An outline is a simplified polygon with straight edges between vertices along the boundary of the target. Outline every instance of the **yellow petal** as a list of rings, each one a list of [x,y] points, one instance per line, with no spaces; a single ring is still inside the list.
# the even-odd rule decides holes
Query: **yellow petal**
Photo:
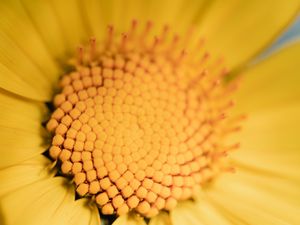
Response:
[[[299,64],[297,59],[300,57],[300,43],[298,42],[287,47],[276,53],[258,64],[253,66],[242,74],[243,78],[240,89],[238,92],[237,100],[238,104],[237,106],[240,111],[244,110],[246,112],[258,111],[266,109],[274,109],[290,104],[297,103],[299,102],[300,92],[299,86],[300,78],[299,74],[300,70]]]
[[[223,214],[222,216],[222,212],[215,209],[206,199],[202,199],[202,200],[198,202],[199,201],[191,202],[193,201],[188,201],[180,203],[171,213],[171,216],[173,224],[176,225],[184,224],[189,225],[212,225],[217,224],[228,225],[232,224],[228,220]]]
[[[132,213],[133,214],[128,214],[120,216],[114,221],[112,225],[146,225],[146,223],[145,223],[143,218],[136,214]]]
[[[92,208],[91,217],[89,223],[89,225],[100,225],[101,223],[101,219],[99,213],[98,207],[97,206],[93,206]]]
[[[81,43],[89,38],[88,31],[88,25],[85,20],[86,19],[83,15],[81,1],[66,0],[66,1],[55,0],[51,2],[54,11],[57,16],[57,19],[61,28],[61,31],[65,40],[65,43],[72,52],[80,43]]]
[[[208,49],[212,51],[213,54],[220,54],[224,56],[229,67],[230,68],[236,67],[244,63],[255,55],[269,44],[287,25],[290,22],[295,18],[299,11],[300,2],[298,0],[284,1],[274,1],[270,0],[262,1],[256,0],[244,2],[239,0],[221,1],[210,1],[204,14],[200,15],[198,19],[199,32],[207,38]]]
[[[162,2],[156,1],[147,1],[129,0],[125,2],[121,0],[103,1],[92,0],[82,1],[71,1],[73,0],[45,2],[34,0],[21,0],[22,6],[29,16],[32,23],[40,35],[42,40],[46,45],[49,52],[53,54],[55,58],[60,57],[67,51],[74,51],[75,47],[83,41],[86,41],[89,36],[94,35],[101,39],[106,31],[106,26],[112,23],[117,29],[122,28],[122,32],[129,28],[131,20],[136,19],[143,23],[150,20],[159,25],[157,27],[160,29],[163,24],[170,24],[176,31],[188,29],[194,19],[202,10],[206,4],[205,0],[198,1],[168,0]],[[14,11],[17,6],[13,6]]]
[[[12,192],[24,186],[35,182],[36,181],[46,178],[50,176],[49,170],[51,162],[43,156],[38,156],[33,158],[16,165],[8,167],[4,169],[0,170],[0,197],[7,194]]]
[[[300,105],[296,106],[290,106],[288,107],[284,106],[280,109],[264,111],[250,114],[248,120],[243,124],[243,128],[237,138],[241,143],[241,149],[233,154],[233,159],[238,163],[256,169],[267,171],[291,178],[300,178],[299,170],[300,158],[299,152],[300,144],[298,132],[298,129],[300,125]]]
[[[37,30],[40,34],[41,38],[47,46],[48,50],[52,53],[55,59],[65,57],[67,53],[74,52],[79,45],[89,37],[88,31],[89,27],[85,20],[85,15],[82,8],[82,1],[75,1],[71,0],[61,1],[56,0],[52,1],[44,1],[32,0],[34,1],[26,0],[21,0],[23,7],[27,12]]]
[[[300,91],[299,87],[300,79],[299,75],[300,69],[296,59],[300,57],[300,43],[297,43],[279,52],[245,72],[240,89],[237,94],[237,104],[236,111],[248,114],[248,118],[243,125],[243,130],[238,134],[237,138],[241,143],[242,149],[234,155],[235,160],[245,165],[259,169],[275,172],[282,175],[290,177],[299,177],[298,168],[300,161],[300,156],[298,152],[300,145],[298,134],[298,128],[300,125],[300,103],[299,105]]]
[[[300,143],[298,134],[300,107],[299,100],[299,69],[295,60],[300,54],[300,45],[296,44],[278,53],[245,72],[243,82],[237,95],[238,101],[237,112],[243,111],[248,114],[248,118],[243,125],[242,131],[236,137],[241,143],[241,149],[231,155],[236,166],[237,173],[218,178],[215,183],[208,189],[207,193],[215,203],[228,213],[235,216],[237,220],[250,224],[298,224],[300,208],[300,177],[299,172],[300,158],[299,151]]]
[[[30,16],[32,22],[36,27],[40,33],[41,37],[48,49],[55,59],[61,59],[66,55],[67,49],[66,41],[63,36],[63,31],[58,18],[54,10],[53,9],[51,1],[27,0],[22,0],[23,6]],[[44,25],[47,24],[47,26]]]
[[[100,217],[99,212],[96,206],[97,205],[91,204],[90,199],[82,199],[75,201],[74,200],[74,196],[75,190],[72,189],[72,193],[69,194],[71,198],[70,197],[68,201],[64,200],[63,205],[56,210],[60,212],[56,214],[56,218],[52,221],[48,223],[49,225],[56,224],[60,225],[69,224],[67,223],[74,225],[100,225]]]
[[[212,186],[208,189],[207,194],[212,202],[220,206],[223,210],[248,224],[300,224],[299,215],[300,211],[299,204],[299,194],[297,199],[291,200],[285,192],[289,193],[289,189],[282,190],[281,192],[274,191],[273,188],[269,188],[268,180],[257,180],[253,179],[249,181],[243,174],[238,173],[235,175],[227,176],[219,180]],[[261,186],[264,182],[265,187]],[[258,172],[256,175],[261,176]],[[273,181],[273,185],[277,185]]]
[[[152,1],[148,3],[132,0],[124,2],[119,0],[99,2],[99,1],[52,1],[50,2],[22,0],[20,1],[13,1],[8,4],[0,5],[2,17],[8,19],[0,25],[2,33],[0,39],[3,49],[2,60],[0,56],[0,73],[4,76],[0,78],[0,87],[22,96],[37,100],[50,100],[52,95],[52,89],[60,73],[57,66],[58,61],[65,61],[66,56],[66,52],[73,53],[76,47],[83,42],[86,42],[89,36],[96,35],[98,39],[102,40],[103,34],[106,33],[106,26],[111,23],[118,28],[122,28],[122,33],[128,29],[130,21],[135,18],[139,20],[143,23],[147,20],[151,20],[158,23],[157,30],[165,23],[175,25],[175,30],[186,30],[193,19],[203,6],[205,1],[194,1],[187,4],[186,2],[181,0],[160,2]],[[187,13],[182,15],[183,7]],[[177,17],[181,17],[179,23]],[[122,9],[126,6],[126,10]]]
[[[255,170],[251,168],[239,166],[238,171],[237,178],[231,177],[235,179],[239,179],[239,181],[247,184],[247,186],[251,186],[264,191],[272,193],[275,196],[279,196],[276,198],[283,200],[284,202],[288,202],[296,205],[300,205],[299,201],[300,199],[300,189],[299,191],[300,183],[300,179],[292,179],[286,178],[275,173],[264,173],[263,171]]]
[[[0,12],[2,16],[0,23],[0,87],[7,90],[22,96],[38,100],[49,100],[52,95],[52,86],[56,81],[59,74],[57,63],[55,62],[41,38],[21,4],[17,1],[12,1],[3,3],[0,4]]]
[[[150,219],[149,225],[172,225],[172,222],[170,217],[168,213],[164,212],[160,212],[158,215]]]
[[[104,34],[107,34],[107,26],[110,25],[109,17],[114,13],[112,11],[113,9],[106,6],[112,4],[112,1],[102,1],[92,0],[88,0],[83,2],[82,9],[85,14],[87,22],[91,30],[93,35],[95,35],[98,39],[102,40],[104,36]]]
[[[151,1],[144,1],[142,4],[142,9],[140,13],[140,17],[134,17],[137,18],[141,18],[142,22],[145,21],[153,21],[154,25],[158,25],[157,30],[161,32],[161,26],[166,25],[164,24],[170,25],[172,30],[178,32],[183,32],[188,30],[193,25],[194,19],[198,14],[203,12],[203,9],[207,1],[205,0],[190,1],[178,0],[171,0],[159,1],[153,0]],[[182,33],[179,34],[182,35]]]
[[[41,124],[45,111],[45,107],[41,104],[21,99],[17,97],[4,92],[5,91],[0,91],[0,138],[1,147],[0,168],[5,167],[32,157],[39,154],[45,150],[45,139],[46,135]]]
[[[106,1],[88,0],[84,2],[83,8],[87,19],[91,27],[92,33],[99,37],[101,37],[107,33],[106,28],[107,25],[113,25],[117,31],[125,32],[130,28],[132,19],[136,19],[138,22],[139,29],[143,29],[147,21],[152,21],[154,25],[153,29],[155,36],[161,32],[164,25],[170,25],[173,31],[180,32],[185,31],[190,28],[195,17],[202,12],[206,2],[205,0],[190,1],[178,0],[172,0],[160,1],[152,0],[148,1],[130,0],[126,1],[118,0]]]
[[[96,212],[94,206],[88,206],[85,200],[75,201],[74,189],[67,186],[65,178],[51,178],[42,180],[26,186],[4,197],[0,200],[2,213],[4,218],[4,225],[15,225],[19,224],[30,225],[39,225],[42,223],[46,225],[56,224],[57,225],[74,224],[89,225]],[[96,225],[101,223],[92,223]]]

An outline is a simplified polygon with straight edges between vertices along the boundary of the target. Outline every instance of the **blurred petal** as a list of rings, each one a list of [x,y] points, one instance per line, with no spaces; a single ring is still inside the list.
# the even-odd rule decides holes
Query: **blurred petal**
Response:
[[[256,55],[275,39],[278,34],[295,18],[299,11],[300,2],[298,0],[284,1],[274,1],[270,0],[264,1],[255,0],[251,1],[241,1],[237,0],[223,1],[211,1],[203,15],[199,15],[198,22],[199,31],[207,40],[208,50],[217,55],[223,55],[229,68],[233,68],[239,66]]]
[[[54,56],[56,59],[64,57],[67,52],[74,52],[77,46],[81,44],[82,42],[87,40],[88,36],[88,29],[89,25],[86,23],[84,15],[82,9],[82,1],[74,0],[76,1],[71,0],[61,1],[56,0],[50,1],[28,0],[21,0],[22,4],[24,8],[27,12],[32,22],[41,36],[41,38],[47,46],[49,50]]]
[[[300,161],[299,149],[300,147],[299,135],[298,129],[300,125],[300,105],[297,106],[287,107],[266,111],[259,113],[252,113],[243,125],[243,128],[237,138],[241,143],[241,149],[233,154],[233,159],[239,163],[253,168],[275,173],[279,175],[291,178],[296,178],[300,179],[299,169]]]
[[[2,212],[3,212],[5,225],[20,224],[29,225],[42,224],[46,225],[51,224],[62,225],[69,224],[79,225],[101,224],[98,222],[90,223],[93,219],[95,213],[99,213],[95,210],[95,206],[89,206],[86,200],[75,201],[74,189],[66,186],[64,178],[50,178],[48,179],[39,181],[24,187],[4,197],[0,200]]]
[[[143,218],[136,214],[125,214],[127,215],[120,216],[114,221],[112,225],[146,225],[146,223],[145,223]]]
[[[98,209],[98,207],[94,206],[92,208],[91,217],[89,223],[89,225],[99,225],[101,224],[101,220],[100,215]]]
[[[4,92],[5,91],[0,91],[0,137],[1,147],[0,168],[2,168],[14,164],[33,157],[45,151],[45,132],[41,124],[45,111],[45,107],[41,104],[22,99]]]
[[[65,207],[66,209],[65,213],[62,213],[60,217],[57,217],[57,222],[53,223],[48,223],[49,225],[54,224],[59,224],[63,225],[67,223],[77,225],[100,225],[100,217],[97,206],[95,205],[91,205],[90,199],[81,199],[74,202],[74,195],[73,198],[70,202],[70,204],[68,201]],[[64,214],[69,214],[69,212],[73,212],[72,213],[65,221],[61,221],[61,216],[63,219],[66,215]]]
[[[216,224],[229,225],[231,224],[224,215],[221,214],[221,212],[217,210],[205,199],[205,200],[197,202],[186,201],[182,203],[181,203],[171,212],[171,216],[173,224],[174,225],[186,224],[187,225],[212,225]]]
[[[144,28],[146,21],[152,21],[154,25],[153,29],[157,32],[161,32],[163,26],[167,24],[171,26],[172,30],[179,32],[185,31],[190,28],[195,17],[202,12],[207,1],[205,0],[188,1],[180,0],[172,0],[160,1],[152,0],[148,1],[130,0],[126,1],[118,0],[107,1],[87,0],[83,5],[86,16],[93,32],[97,37],[101,37],[107,32],[105,28],[108,25],[112,25],[119,31],[123,32],[127,31],[130,27],[132,20],[137,19],[139,26]]]
[[[294,59],[299,58],[300,54],[300,45],[299,43],[286,48],[250,69],[243,74],[243,81],[237,95],[237,112],[244,112],[248,114],[248,119],[244,122],[242,131],[237,134],[235,138],[241,142],[241,148],[231,156],[238,173],[221,177],[207,189],[207,193],[213,202],[229,214],[234,216],[237,220],[250,224],[299,224],[300,202],[300,158],[299,151],[300,145],[298,129],[300,125],[299,82],[299,67]]]
[[[50,175],[48,170],[51,164],[51,162],[43,156],[38,156],[31,159],[22,162],[13,166],[8,167],[4,169],[0,170],[0,197],[14,191],[27,185],[35,182],[42,179],[49,177]]]
[[[237,112],[244,112],[248,114],[248,118],[243,125],[243,130],[235,137],[242,143],[242,149],[234,155],[234,159],[239,162],[249,166],[272,171],[285,176],[294,177],[300,177],[298,171],[298,166],[300,162],[299,150],[300,146],[298,131],[300,124],[300,106],[299,102],[300,96],[300,91],[299,87],[300,79],[299,75],[300,68],[296,60],[292,60],[300,57],[300,43],[297,43],[279,52],[244,73],[242,85],[237,94]]]
[[[62,28],[59,23],[60,23],[58,18],[52,6],[51,1],[27,0],[21,0],[23,6],[31,20],[34,25],[40,34],[43,41],[47,47],[48,50],[53,56],[56,59],[64,57],[68,49],[67,42],[64,38]]]
[[[281,224],[299,224],[300,221],[298,216],[300,212],[299,203],[299,192],[296,188],[296,186],[291,190],[287,185],[284,189],[280,182],[287,182],[284,180],[273,180],[267,176],[257,172],[249,176],[241,170],[234,175],[224,177],[224,179],[220,179],[206,192],[210,199],[222,209],[247,224]],[[290,196],[292,191],[292,197]]]
[[[72,51],[81,43],[88,38],[87,27],[85,23],[84,25],[84,17],[82,17],[82,9],[80,3],[80,1],[76,0],[67,0],[63,1],[57,0],[53,0],[52,2],[52,6],[55,13],[59,22],[60,28],[61,26],[61,31],[64,37],[66,42],[65,43]]]
[[[52,95],[52,86],[56,81],[59,74],[59,69],[41,38],[35,27],[30,20],[19,1],[14,0],[12,1],[5,1],[0,3],[0,12],[2,16],[0,23],[0,87],[4,89],[19,95],[33,99],[40,100],[49,100]]]
[[[172,222],[169,214],[165,212],[160,212],[158,215],[150,219],[149,225],[172,225]]]
[[[285,1],[269,2],[252,1],[248,3],[234,0],[230,3],[204,1],[191,1],[187,3],[181,0],[160,2],[156,1],[143,2],[134,0],[124,2],[119,0],[101,2],[90,0],[84,2],[80,1],[60,1],[44,2],[36,0],[12,0],[14,1],[2,3],[1,8],[2,19],[0,25],[0,56],[0,71],[3,76],[0,80],[0,87],[19,95],[38,100],[49,100],[52,95],[53,86],[60,74],[57,61],[65,57],[66,52],[74,52],[77,45],[87,40],[88,36],[95,35],[101,39],[105,32],[105,26],[111,23],[124,31],[129,27],[129,22],[133,19],[137,19],[143,22],[149,19],[160,25],[156,26],[157,32],[164,23],[174,26],[175,31],[186,31],[193,22],[197,27],[197,33],[206,36],[208,40],[208,48],[214,52],[226,56],[230,68],[246,61],[264,47],[279,31],[283,29],[297,11],[299,4],[296,0],[289,1],[288,5]],[[273,9],[269,8],[270,3]]]
[[[300,69],[299,64],[297,60],[300,56],[300,43],[298,42],[283,49],[256,65],[252,66],[249,70],[244,72],[241,87],[238,91],[237,100],[238,104],[237,106],[239,111],[243,110],[246,112],[262,111],[266,109],[272,109],[282,107],[290,104],[299,103],[300,93],[299,82],[300,84],[300,75],[299,77]]]

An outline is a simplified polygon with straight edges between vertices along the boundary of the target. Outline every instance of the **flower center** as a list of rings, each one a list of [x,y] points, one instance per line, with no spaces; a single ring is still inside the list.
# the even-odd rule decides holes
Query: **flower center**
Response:
[[[52,158],[61,161],[61,173],[73,175],[77,193],[82,196],[93,196],[103,214],[123,214],[133,210],[147,217],[152,217],[162,210],[172,210],[178,201],[189,199],[206,182],[229,167],[223,161],[227,152],[238,145],[226,146],[223,142],[224,136],[232,131],[233,123],[224,116],[232,104],[230,100],[231,87],[223,85],[221,81],[225,74],[221,62],[208,59],[208,55],[199,47],[197,53],[187,54],[181,50],[183,45],[176,41],[167,41],[165,34],[147,43],[149,24],[139,36],[133,29],[127,34],[122,36],[120,41],[115,40],[116,35],[112,35],[113,29],[109,30],[109,38],[97,48],[93,40],[88,52],[80,51],[74,71],[63,76],[60,82],[61,92],[54,97],[55,109],[46,127],[54,134],[51,147],[49,151]]]

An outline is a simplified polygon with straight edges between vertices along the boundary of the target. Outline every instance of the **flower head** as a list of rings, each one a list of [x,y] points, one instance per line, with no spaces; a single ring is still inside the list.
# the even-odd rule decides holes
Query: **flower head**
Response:
[[[76,70],[62,77],[60,84],[62,91],[54,97],[55,109],[46,127],[54,134],[49,152],[51,157],[62,162],[61,171],[65,174],[73,174],[77,193],[82,196],[93,195],[103,214],[125,214],[133,210],[146,217],[152,217],[158,214],[160,210],[171,210],[176,207],[178,201],[189,199],[208,181],[212,179],[220,172],[232,169],[223,162],[228,151],[238,147],[238,144],[226,146],[222,140],[235,129],[237,121],[225,119],[225,114],[232,105],[230,98],[232,86],[222,84],[226,71],[220,60],[208,60],[208,53],[203,51],[203,40],[193,53],[186,56],[187,44],[175,36],[170,44],[166,39],[167,29],[163,29],[163,35],[154,38],[147,43],[151,24],[148,23],[141,34],[135,33],[136,23],[134,20],[130,33],[121,35],[120,40],[114,40],[112,36],[113,28],[109,28],[109,34],[102,49],[98,50],[93,38],[87,54],[82,47],[75,62]]]
[[[49,2],[20,0],[0,4],[0,11],[4,15],[0,22],[0,104],[1,108],[0,129],[2,146],[0,162],[0,220],[5,224],[98,224],[102,223],[115,225],[132,224],[263,224],[299,223],[299,175],[298,171],[300,160],[295,124],[298,124],[299,70],[294,58],[300,54],[299,44],[294,45],[259,63],[253,64],[248,62],[281,29],[290,21],[299,6],[298,0],[287,3],[273,3],[274,9],[270,11],[267,3],[222,2],[152,3],[124,3],[89,1],[84,2],[54,1]],[[280,9],[280,16],[276,13],[276,8]],[[255,8],[255,17],[250,16]],[[124,12],[122,4],[128,8]],[[18,35],[24,31],[24,36]]]

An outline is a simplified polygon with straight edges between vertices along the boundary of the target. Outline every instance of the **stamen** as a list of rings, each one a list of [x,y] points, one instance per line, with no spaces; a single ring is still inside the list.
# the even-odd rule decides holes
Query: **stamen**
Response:
[[[181,51],[177,59],[175,59],[174,63],[175,65],[178,64],[182,63],[184,59],[185,59],[187,55],[187,51],[185,50],[181,50]]]
[[[179,35],[174,35],[173,39],[169,46],[170,47],[166,50],[166,54],[169,55],[170,55],[175,51],[173,50],[177,49],[177,45],[178,45],[180,39]]]
[[[141,36],[141,38],[146,38],[150,32],[153,26],[153,22],[152,21],[148,21],[146,24],[144,32]]]
[[[156,35],[153,39],[153,42],[149,49],[150,52],[154,52],[155,51],[157,46],[159,45],[160,41],[160,40]]]
[[[137,28],[138,22],[137,20],[133,20],[131,24],[131,27],[128,33],[128,35],[130,38],[134,38]]]
[[[228,173],[232,173],[232,174],[236,173],[236,169],[234,167],[227,165],[229,166],[226,166],[222,167],[222,171]]]
[[[163,28],[162,33],[160,36],[161,41],[164,42],[165,41],[170,30],[170,27],[167,25],[166,24]]]
[[[84,50],[82,46],[79,46],[78,49],[78,63],[79,65],[83,64],[83,62]]]
[[[211,55],[207,52],[205,52],[201,58],[199,64],[200,65],[205,65],[205,64],[208,60],[210,56]]]
[[[109,25],[107,29],[108,33],[108,35],[106,43],[106,48],[109,49],[110,49],[113,43],[114,31],[114,27],[111,25]]]
[[[234,144],[230,146],[229,145],[226,149],[227,152],[235,150],[239,148],[240,148],[240,143],[235,143],[237,144]]]
[[[121,52],[127,51],[126,50],[126,45],[128,42],[128,35],[125,33],[123,33],[121,38],[120,51]]]
[[[90,60],[93,61],[95,57],[96,49],[96,39],[97,38],[94,37],[90,38]]]

